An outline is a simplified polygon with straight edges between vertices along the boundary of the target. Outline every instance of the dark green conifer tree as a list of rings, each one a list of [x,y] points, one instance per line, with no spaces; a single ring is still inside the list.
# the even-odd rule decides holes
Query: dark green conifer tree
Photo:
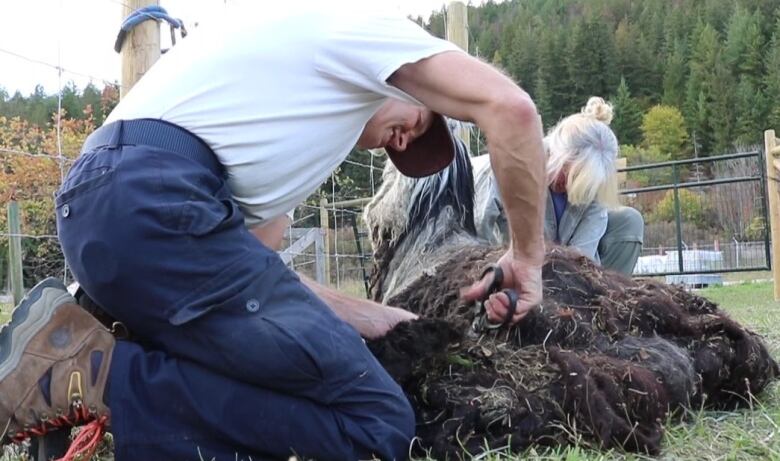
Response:
[[[636,100],[632,97],[625,79],[622,77],[615,96],[612,101],[614,112],[614,117],[611,126],[617,137],[620,144],[633,145],[637,145],[641,140],[642,135],[641,128],[643,113]]]

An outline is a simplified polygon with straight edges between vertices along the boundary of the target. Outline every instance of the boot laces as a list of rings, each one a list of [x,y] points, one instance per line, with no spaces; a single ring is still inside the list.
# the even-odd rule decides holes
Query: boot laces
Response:
[[[39,425],[18,432],[9,438],[14,442],[19,443],[34,436],[39,437],[53,431],[83,425],[64,456],[55,461],[89,460],[95,452],[105,433],[109,418],[105,415],[97,415],[96,411],[90,411],[79,399],[72,403],[69,413],[60,415],[51,419],[42,419]]]

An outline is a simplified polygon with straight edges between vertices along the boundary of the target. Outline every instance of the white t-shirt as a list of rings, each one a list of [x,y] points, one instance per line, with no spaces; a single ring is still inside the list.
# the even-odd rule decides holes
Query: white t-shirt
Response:
[[[417,103],[411,96],[386,83],[387,78],[401,66],[446,51],[459,49],[453,44],[433,37],[411,21],[399,15],[371,14],[324,5],[299,11],[247,14],[238,11],[213,24],[199,27],[162,57],[121,101],[106,122],[139,118],[160,118],[185,128],[205,141],[225,167],[234,197],[245,214],[247,226],[258,225],[292,210],[317,188],[347,156],[359,137],[366,123],[388,96]]]

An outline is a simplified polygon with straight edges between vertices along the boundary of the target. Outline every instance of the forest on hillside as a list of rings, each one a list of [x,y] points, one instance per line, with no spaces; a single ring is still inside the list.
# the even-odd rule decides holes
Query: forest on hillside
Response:
[[[615,104],[616,117],[612,125],[622,145],[640,145],[643,141],[641,126],[644,114],[653,106],[662,105],[678,109],[683,117],[687,140],[672,157],[684,157],[695,153],[705,156],[727,151],[736,145],[759,143],[764,129],[780,129],[780,1],[771,0],[514,0],[498,3],[490,1],[479,7],[469,7],[470,52],[501,67],[532,95],[547,127],[583,106],[589,96],[601,96]],[[445,13],[441,12],[419,22],[437,36],[445,37]]]
[[[760,143],[764,129],[780,130],[780,0],[514,0],[497,3],[492,1],[469,8],[470,52],[500,67],[532,95],[548,129],[562,117],[579,110],[590,96],[601,96],[613,103],[616,115],[612,123],[629,166],[732,152],[741,147]],[[47,94],[40,85],[30,94],[10,93],[0,86],[0,195],[3,203],[13,198],[20,202],[23,233],[33,236],[24,240],[25,276],[31,283],[62,265],[56,240],[41,237],[56,234],[51,198],[86,136],[105,119],[118,101],[117,85],[79,87],[68,82],[59,94]],[[680,193],[679,200],[687,236],[699,231],[703,240],[724,239],[763,240],[767,228],[760,213],[762,193],[757,185],[747,184],[708,190],[700,188]],[[319,227],[318,200],[322,195],[330,201],[372,196],[380,182],[384,158],[357,149],[327,182],[296,213],[296,227]],[[659,246],[673,237],[675,204],[671,192],[646,193],[630,203],[644,212],[648,234]],[[737,170],[743,175],[758,175],[756,167],[744,162],[701,170],[679,168],[680,178],[725,177]],[[629,175],[629,188],[672,182],[673,174],[659,170],[653,174],[638,172]],[[446,14],[441,12],[416,20],[435,35],[444,37]],[[7,247],[5,212],[0,212],[0,287],[2,283]],[[351,210],[339,220],[334,209],[331,226],[346,226],[344,217],[359,211]],[[478,136],[472,136],[472,151],[485,149]]]
[[[118,85],[107,85],[100,88],[90,82],[81,90],[71,81],[64,85],[61,92],[61,107],[63,111],[63,118],[81,120],[92,118],[98,127],[118,102],[119,96]],[[9,119],[18,118],[40,128],[44,128],[55,123],[60,94],[47,94],[41,85],[36,85],[32,93],[26,96],[18,91],[11,95],[0,85],[0,116]]]

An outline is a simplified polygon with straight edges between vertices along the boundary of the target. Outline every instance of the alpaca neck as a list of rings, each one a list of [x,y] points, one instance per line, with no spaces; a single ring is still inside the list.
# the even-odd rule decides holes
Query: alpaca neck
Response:
[[[381,279],[381,293],[377,293],[377,298],[385,301],[425,274],[435,273],[438,265],[448,260],[451,256],[453,249],[487,244],[476,237],[474,230],[463,227],[461,214],[451,206],[445,206],[438,214],[435,219],[431,219],[423,226],[419,226],[414,233],[406,233],[400,237],[391,250],[385,253],[386,260],[377,262],[379,268],[386,268]]]

